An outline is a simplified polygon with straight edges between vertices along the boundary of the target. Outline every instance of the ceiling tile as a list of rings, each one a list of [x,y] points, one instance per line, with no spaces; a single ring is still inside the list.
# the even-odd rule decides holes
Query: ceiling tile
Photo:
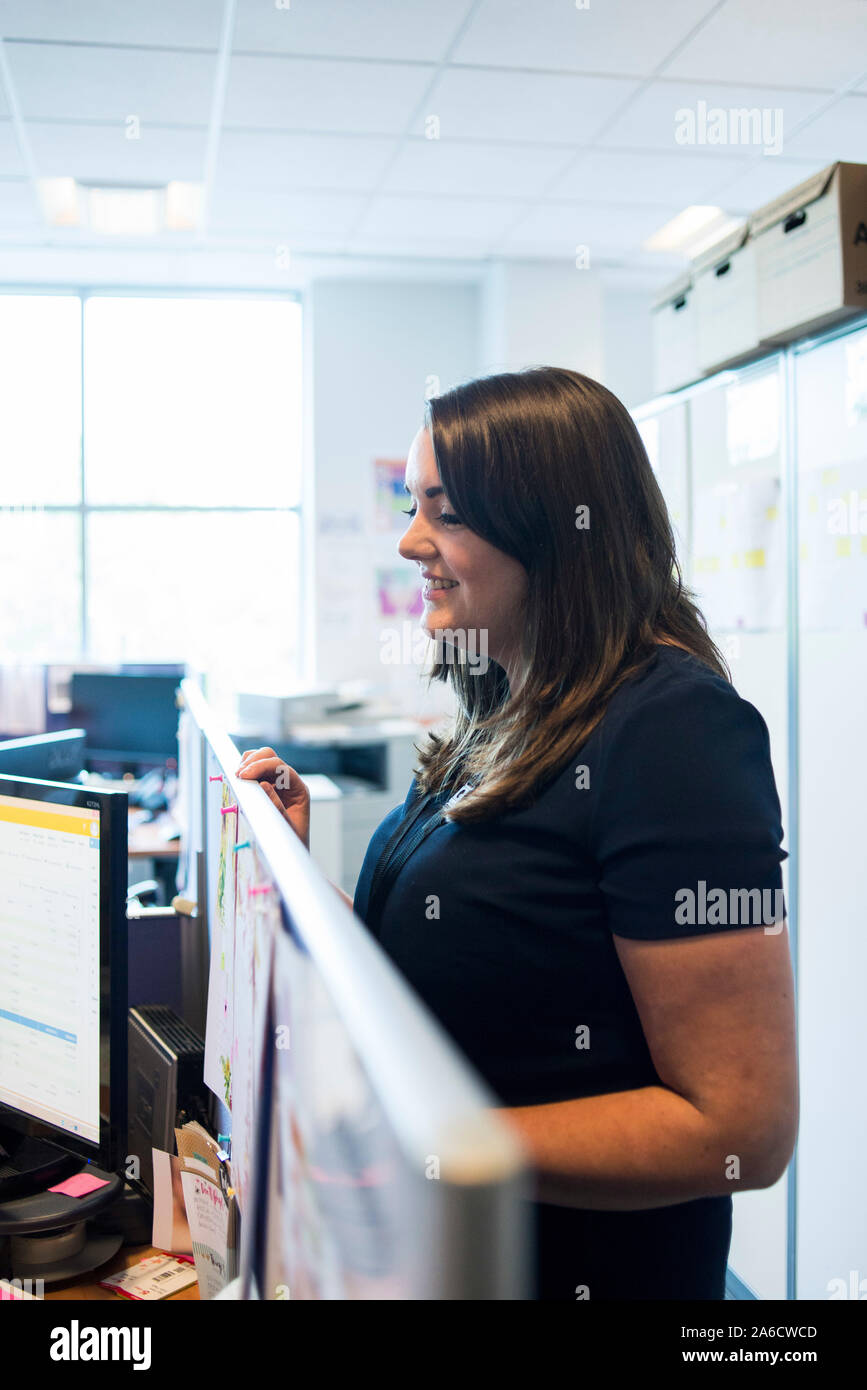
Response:
[[[667,204],[678,203],[684,206],[704,202],[710,189],[727,177],[732,178],[747,166],[749,156],[737,158],[720,156],[710,159],[697,152],[679,149],[672,153],[634,153],[611,151],[593,151],[579,157],[571,171],[547,191],[550,198],[584,198],[591,202]]]
[[[296,188],[310,189],[319,187],[346,190],[366,190],[375,186],[395,146],[395,140],[342,135],[296,134],[268,131],[249,133],[225,130],[220,141],[217,176],[218,185],[230,188],[266,187],[288,192]]]
[[[856,94],[839,99],[786,142],[786,152],[794,156],[816,158],[827,164],[838,160],[867,163],[867,95]]]
[[[14,44],[7,49],[8,61],[25,119],[107,120],[123,125],[129,115],[138,115],[143,127],[147,122],[208,125],[216,59],[212,55],[116,48],[72,47],[50,44]]]
[[[483,0],[451,57],[453,62],[526,68],[540,68],[641,76],[650,75],[669,52],[713,7],[717,0],[665,0],[665,5],[649,5],[646,0],[620,0],[616,3],[593,3],[582,9],[566,0]]]
[[[239,0],[234,38],[234,51],[278,52],[359,58],[440,61],[468,9],[470,0],[438,0],[435,5],[379,0],[308,0],[291,0],[291,6],[278,7],[274,0]]]
[[[404,130],[435,69],[424,65],[334,62],[285,58],[236,56],[232,59],[224,119],[227,126],[277,128],[309,131],[396,134]]]
[[[25,176],[27,171],[19,151],[15,137],[12,121],[0,121],[0,176]]]
[[[41,226],[41,218],[32,186],[29,180],[0,180],[0,227],[7,228],[30,226],[36,228]]]
[[[368,257],[382,263],[399,258],[415,260],[421,264],[443,261],[480,261],[487,258],[491,249],[491,243],[489,238],[475,239],[463,236],[454,230],[449,238],[433,238],[378,236],[374,237],[354,236],[348,240],[344,248],[347,255]]]
[[[766,123],[766,131],[772,144],[781,123],[784,143],[787,130],[816,109],[822,100],[821,95],[785,90],[679,82],[656,81],[638,97],[601,137],[599,144],[604,147],[671,150],[696,149],[709,158],[744,153],[757,153],[763,145],[748,143],[711,144],[707,139],[707,128],[697,129],[695,146],[676,140],[680,110],[689,110],[697,115],[702,110],[707,115],[714,110],[758,110]]]
[[[462,137],[493,140],[536,141],[575,147],[590,144],[599,128],[638,87],[639,83],[625,79],[450,69],[441,75],[428,101],[429,111],[422,115],[413,134],[424,135],[427,115],[439,117],[440,138]]]
[[[29,122],[27,128],[39,174],[44,177],[70,176],[83,181],[149,182],[164,183],[174,179],[197,181],[203,178],[206,138],[205,130],[165,129],[142,124],[140,139],[127,140],[124,125],[91,125],[72,122],[54,123]]]
[[[754,0],[728,0],[666,68],[666,75],[719,82],[833,90],[854,79],[867,66],[867,8],[862,0],[824,0],[818,9],[815,0],[763,0],[759,6]]]
[[[537,196],[572,158],[571,151],[539,145],[497,144],[411,138],[402,145],[385,178],[382,191],[397,193],[425,193],[441,195],[465,195]]]
[[[504,243],[504,249],[545,249],[574,260],[577,246],[586,246],[589,250],[591,268],[594,259],[602,260],[631,249],[638,250],[646,239],[680,210],[675,204],[665,207],[621,207],[584,203],[545,203],[534,206],[510,232]]]
[[[147,4],[121,3],[115,0],[0,0],[0,35],[8,39],[19,38],[92,43],[158,45],[209,48],[217,48],[221,28],[222,6],[214,0],[147,0]]]
[[[362,196],[320,191],[314,194],[287,194],[264,189],[250,190],[243,194],[232,194],[216,189],[210,210],[209,226],[218,230],[268,235],[291,244],[293,240],[325,237],[332,241],[341,239],[358,218],[364,204]]]
[[[474,198],[457,199],[416,197],[378,196],[367,210],[355,233],[359,237],[388,237],[412,240],[421,240],[433,245],[458,240],[485,243],[502,236],[504,229],[513,222],[523,206],[520,200],[493,200]]]
[[[779,159],[775,157],[762,157],[731,180],[724,179],[718,188],[709,190],[710,201],[730,212],[749,216],[767,203],[784,194],[821,169],[825,161],[803,162]]]

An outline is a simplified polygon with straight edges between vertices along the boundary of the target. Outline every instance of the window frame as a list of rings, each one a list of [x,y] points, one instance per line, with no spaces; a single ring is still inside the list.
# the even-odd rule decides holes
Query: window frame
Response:
[[[84,662],[92,661],[88,625],[88,575],[87,560],[88,520],[91,514],[184,513],[221,513],[238,514],[269,512],[281,517],[297,515],[300,544],[297,581],[299,611],[296,676],[305,669],[305,587],[307,571],[307,539],[305,527],[304,440],[304,421],[301,422],[301,485],[298,502],[288,506],[209,504],[167,504],[91,503],[87,501],[87,451],[85,421],[86,371],[85,338],[85,310],[88,300],[99,298],[200,299],[274,300],[297,304],[300,310],[301,364],[300,397],[304,400],[304,357],[305,345],[303,296],[295,291],[236,287],[180,286],[128,286],[120,284],[91,285],[0,283],[0,298],[16,295],[28,297],[75,298],[80,305],[80,425],[78,499],[76,503],[26,504],[29,510],[48,515],[70,515],[78,518],[78,548],[80,567],[79,617],[80,635],[77,655],[72,659]],[[25,507],[5,508],[0,498],[0,510],[21,510]],[[50,661],[50,653],[45,653],[39,660]]]

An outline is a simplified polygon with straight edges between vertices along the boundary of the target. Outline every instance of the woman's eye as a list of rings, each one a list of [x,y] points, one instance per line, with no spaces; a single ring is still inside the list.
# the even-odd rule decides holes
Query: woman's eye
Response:
[[[442,512],[436,519],[449,526],[461,524],[460,520],[454,513]],[[416,507],[405,509],[401,509],[404,514],[411,518],[415,516],[417,511]]]

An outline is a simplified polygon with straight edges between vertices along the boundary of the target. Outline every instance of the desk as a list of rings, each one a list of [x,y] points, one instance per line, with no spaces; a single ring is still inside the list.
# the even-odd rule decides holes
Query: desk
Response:
[[[132,860],[142,858],[166,860],[178,860],[180,848],[180,839],[167,840],[164,833],[166,829],[176,827],[169,813],[162,813],[154,820],[141,822],[141,808],[130,808],[128,819],[128,858]]]
[[[119,1272],[146,1257],[166,1253],[147,1246],[132,1246],[121,1248],[113,1258],[85,1277],[55,1285],[45,1291],[45,1301],[128,1301],[115,1292],[98,1286],[98,1280]],[[194,1283],[163,1301],[199,1301],[198,1283]]]

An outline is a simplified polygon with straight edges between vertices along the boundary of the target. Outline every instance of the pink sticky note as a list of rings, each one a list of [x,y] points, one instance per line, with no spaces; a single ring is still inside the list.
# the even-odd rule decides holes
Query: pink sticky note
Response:
[[[47,1190],[74,1197],[81,1197],[107,1184],[108,1180],[98,1178],[85,1172],[73,1176]]]

